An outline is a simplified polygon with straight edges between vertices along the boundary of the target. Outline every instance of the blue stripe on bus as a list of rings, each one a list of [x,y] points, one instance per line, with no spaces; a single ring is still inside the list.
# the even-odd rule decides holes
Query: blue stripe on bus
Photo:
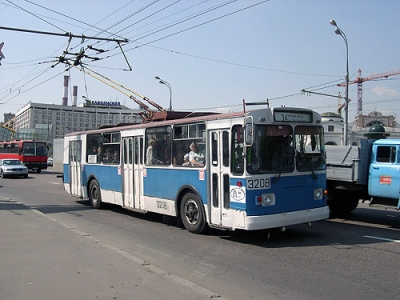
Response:
[[[144,195],[147,196],[157,197],[174,200],[180,188],[185,185],[190,185],[199,193],[204,203],[206,203],[207,197],[207,186],[206,181],[207,171],[204,169],[204,180],[199,180],[199,169],[191,169],[155,168],[147,168],[146,171],[147,175],[144,179]]]
[[[101,188],[107,190],[111,191],[122,192],[122,178],[120,174],[118,174],[118,166],[112,165],[92,165],[86,164],[82,173],[82,182],[84,186],[87,184],[88,178],[91,174],[96,174],[97,179]]]
[[[122,179],[120,174],[118,174],[118,166],[106,165],[92,165],[86,164],[88,165],[84,165],[83,171],[81,173],[81,185],[86,186],[88,179],[89,175],[95,174],[101,188],[107,190],[119,192],[122,192]],[[69,165],[65,164],[63,166],[63,172],[64,176],[63,177],[64,183],[71,183],[71,178],[69,170]]]

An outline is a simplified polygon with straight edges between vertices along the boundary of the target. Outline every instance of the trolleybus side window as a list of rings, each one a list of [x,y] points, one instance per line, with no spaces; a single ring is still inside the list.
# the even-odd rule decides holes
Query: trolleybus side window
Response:
[[[217,166],[218,164],[218,149],[217,142],[218,144],[217,135],[216,133],[213,133],[211,137],[211,144],[212,149],[211,150],[212,154],[211,161],[212,159],[212,164],[213,166]]]
[[[133,162],[132,155],[133,144],[132,139],[128,139],[126,143],[124,143],[124,164],[130,164],[130,166]],[[138,164],[137,153],[138,155],[138,150],[139,149],[135,148],[135,163]]]
[[[222,150],[223,158],[223,166],[225,167],[229,167],[229,132],[225,131],[224,130],[222,137],[223,146]]]
[[[172,130],[171,126],[161,126],[163,127],[150,128],[146,130],[146,138],[145,140],[146,148],[145,165],[171,165],[171,156],[172,140],[171,134]]]
[[[108,133],[104,133],[103,140],[103,150],[105,154],[102,160],[103,164],[119,164],[120,160],[120,143],[121,139],[120,136],[120,132],[106,132]]]
[[[86,146],[87,160],[88,163],[103,163],[118,164],[120,161],[120,142],[121,140],[119,132],[107,132],[102,134],[98,133],[94,134],[88,134]]]
[[[173,163],[174,166],[187,166],[189,165],[188,158],[188,154],[190,150],[189,147],[190,143],[188,139],[188,134],[187,130],[189,126],[186,125],[182,126],[175,126],[174,128],[173,139],[172,151]]]
[[[205,137],[205,124],[201,123],[194,124],[176,125],[174,128],[174,134],[172,151],[173,161],[173,166],[196,167],[200,167],[204,166],[205,162],[205,152],[206,148]],[[193,164],[193,159],[199,162],[198,164]],[[193,148],[189,149],[191,145]]]
[[[231,153],[232,153],[231,158],[231,170],[232,174],[237,175],[242,175],[244,171],[244,130],[242,126],[240,125],[236,125],[232,127]]]
[[[99,134],[88,134],[87,137],[87,141],[86,145],[87,147],[86,151],[87,155],[87,162],[90,163],[101,163],[101,159],[103,154],[103,148],[102,146],[103,142],[103,138],[102,134],[98,133]]]

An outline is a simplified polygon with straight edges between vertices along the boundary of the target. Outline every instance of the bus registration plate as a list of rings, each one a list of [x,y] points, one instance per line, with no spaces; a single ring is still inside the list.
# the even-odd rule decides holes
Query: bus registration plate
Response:
[[[270,178],[260,178],[258,179],[248,179],[246,185],[247,189],[263,189],[270,188]]]

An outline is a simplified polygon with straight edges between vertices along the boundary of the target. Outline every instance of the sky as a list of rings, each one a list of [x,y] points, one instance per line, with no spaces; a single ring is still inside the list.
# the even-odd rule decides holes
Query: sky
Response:
[[[269,0],[89,0],[0,0],[0,43],[4,43],[1,50],[5,57],[0,60],[0,122],[5,113],[18,113],[28,102],[62,104],[64,75],[69,75],[68,105],[72,104],[72,86],[78,86],[78,103],[84,102],[85,98],[98,101],[118,101],[125,106],[137,109],[138,105],[129,96],[146,97],[165,108],[169,108],[171,91],[172,110],[180,111],[243,111],[243,102],[269,102],[271,107],[281,106],[310,108],[320,113],[338,111],[338,92],[345,96],[345,88],[337,85],[345,81],[347,55],[345,39],[336,33],[329,20],[334,19],[347,38],[350,82],[355,79],[360,68],[363,79],[392,71],[400,73],[400,0]],[[400,117],[400,74],[365,82],[362,91],[363,114],[375,111]],[[349,84],[349,122],[354,121],[357,111],[357,84]],[[159,83],[154,77],[158,76],[171,86]],[[77,60],[77,54],[82,50],[85,56]],[[110,86],[111,81],[116,83],[118,90]],[[85,72],[99,75],[95,78]],[[303,89],[314,93],[301,93]],[[70,41],[67,32],[74,36]]]

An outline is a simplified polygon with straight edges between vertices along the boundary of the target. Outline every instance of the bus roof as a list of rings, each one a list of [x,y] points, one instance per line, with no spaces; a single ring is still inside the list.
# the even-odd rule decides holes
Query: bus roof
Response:
[[[145,123],[139,123],[119,124],[112,126],[108,127],[104,127],[97,129],[85,131],[76,132],[72,132],[65,135],[66,136],[71,136],[75,135],[79,133],[86,133],[91,132],[89,133],[104,132],[111,132],[117,130],[129,129],[134,128],[145,128],[156,127],[162,125],[182,124],[190,122],[198,122],[210,120],[215,120],[220,119],[231,118],[244,116],[246,114],[243,112],[233,112],[231,113],[213,113],[205,115],[201,115],[199,116],[195,113],[191,114],[187,114],[186,113],[187,117],[170,120],[164,121],[157,121]]]
[[[190,112],[192,113],[184,112],[174,112],[176,117],[165,121],[154,121],[146,123],[131,123],[127,124],[125,123],[112,126],[108,127],[101,127],[97,129],[84,131],[78,131],[69,133],[64,136],[73,136],[77,134],[109,132],[112,132],[116,130],[132,129],[137,128],[148,128],[169,125],[181,124],[206,121],[213,120],[234,118],[243,117],[250,113],[253,113],[265,111],[272,111],[275,109],[282,109],[282,107],[277,107],[275,108],[267,108],[252,110],[235,112],[223,113],[202,113]],[[283,108],[287,110],[300,111],[312,111],[312,110],[303,108],[287,107]]]

